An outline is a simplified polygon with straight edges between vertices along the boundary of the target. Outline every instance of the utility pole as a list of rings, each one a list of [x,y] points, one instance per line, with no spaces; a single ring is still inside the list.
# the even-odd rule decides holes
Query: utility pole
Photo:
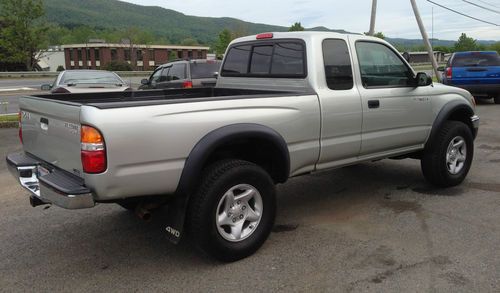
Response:
[[[375,33],[375,24],[376,16],[377,0],[372,0],[372,9],[371,13],[370,28],[368,34],[369,36],[373,36]]]
[[[415,0],[410,0],[415,16],[418,25],[422,36],[423,38],[424,44],[428,52],[429,59],[431,60],[433,68],[434,73],[438,81],[442,81],[441,80],[439,73],[437,69],[438,65],[433,53],[433,50],[429,41],[429,39],[426,31],[421,19],[419,11],[417,6]]]

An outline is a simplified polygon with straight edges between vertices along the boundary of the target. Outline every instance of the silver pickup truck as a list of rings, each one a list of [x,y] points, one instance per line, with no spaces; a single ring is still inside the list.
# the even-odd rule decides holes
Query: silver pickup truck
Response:
[[[433,83],[425,73],[416,73],[391,45],[380,39],[358,35],[317,32],[295,32],[291,33],[267,33],[236,39],[228,47],[215,88],[157,90],[116,93],[59,94],[24,97],[20,99],[20,134],[24,152],[7,155],[9,170],[29,192],[32,205],[52,204],[69,209],[90,208],[99,203],[116,203],[146,219],[150,217],[150,211],[165,206],[160,212],[167,212],[166,234],[176,243],[185,232],[201,250],[221,260],[232,261],[248,256],[257,250],[268,237],[274,222],[276,205],[275,186],[291,177],[383,158],[420,158],[424,177],[433,184],[442,187],[460,184],[468,173],[473,157],[473,141],[477,133],[479,121],[472,96],[464,90]]]

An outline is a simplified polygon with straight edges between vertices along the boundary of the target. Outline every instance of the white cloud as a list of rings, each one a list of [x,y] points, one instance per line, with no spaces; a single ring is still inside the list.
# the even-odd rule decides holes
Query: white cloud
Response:
[[[318,0],[311,1],[305,0],[279,1],[259,0],[246,1],[236,0],[219,0],[213,1],[191,0],[178,1],[166,0],[126,0],[124,1],[141,5],[158,6],[178,11],[188,15],[215,17],[231,17],[253,22],[287,26],[299,20],[306,27],[323,26],[334,29],[343,29],[353,32],[368,32],[372,0],[365,0],[334,1]],[[432,29],[432,21],[434,21],[434,38],[456,40],[463,31],[475,39],[500,40],[500,27],[485,24],[448,11],[423,0],[418,0],[417,2],[425,25],[430,36]],[[376,31],[382,31],[387,37],[421,38],[409,0],[383,0],[378,2]],[[500,23],[498,15],[460,1],[448,0],[440,0],[438,3],[481,19],[496,23]],[[432,7],[434,12],[434,17],[432,17]]]

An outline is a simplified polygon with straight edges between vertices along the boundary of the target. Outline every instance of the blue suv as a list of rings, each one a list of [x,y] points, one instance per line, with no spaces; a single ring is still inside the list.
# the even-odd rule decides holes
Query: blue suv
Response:
[[[471,51],[469,52],[455,52],[450,58],[445,68],[441,66],[440,70],[444,71],[443,76],[443,83],[447,85],[459,87],[468,90],[476,98],[493,98],[496,104],[500,104],[500,58],[497,52],[493,51]]]

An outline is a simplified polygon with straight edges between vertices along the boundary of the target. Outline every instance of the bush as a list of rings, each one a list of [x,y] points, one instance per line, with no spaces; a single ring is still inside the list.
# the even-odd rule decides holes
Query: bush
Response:
[[[132,65],[127,62],[119,61],[111,61],[104,66],[104,69],[110,71],[131,71],[133,70]]]
[[[56,70],[58,72],[65,71],[65,68],[61,65],[59,65]]]

